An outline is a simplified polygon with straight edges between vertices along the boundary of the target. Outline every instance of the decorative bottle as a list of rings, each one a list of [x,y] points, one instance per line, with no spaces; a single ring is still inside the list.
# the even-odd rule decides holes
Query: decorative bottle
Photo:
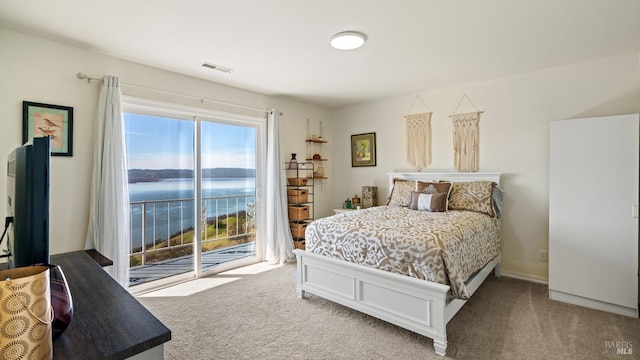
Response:
[[[351,209],[352,207],[351,199],[347,198],[345,202],[345,206],[343,206],[347,209]]]
[[[352,201],[352,208],[357,209],[361,208],[360,207],[360,199],[357,194],[352,198],[351,203]]]
[[[290,161],[289,164],[289,169],[297,169],[298,167],[298,163],[296,159],[296,153],[292,153],[291,156],[292,156]]]

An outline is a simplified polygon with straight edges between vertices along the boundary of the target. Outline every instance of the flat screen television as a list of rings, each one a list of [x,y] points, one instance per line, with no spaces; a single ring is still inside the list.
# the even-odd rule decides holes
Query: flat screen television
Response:
[[[7,158],[7,224],[12,220],[7,232],[7,248],[6,253],[9,268],[27,266],[39,263],[49,263],[49,224],[50,146],[50,140],[48,136],[41,138],[34,138],[32,142],[14,149]]]

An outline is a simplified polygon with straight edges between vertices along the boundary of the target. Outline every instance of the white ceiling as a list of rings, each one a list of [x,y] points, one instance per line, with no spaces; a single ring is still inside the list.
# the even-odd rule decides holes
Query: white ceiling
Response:
[[[394,96],[409,94],[465,83],[596,59],[640,50],[640,0],[288,0],[27,0],[13,1],[0,1],[0,27],[44,37],[136,62],[265,94],[288,97],[303,102],[332,108]],[[352,51],[339,51],[329,47],[329,38],[335,33],[350,30],[363,32],[369,39],[362,48]],[[201,67],[203,61],[232,68],[232,72],[227,74]]]

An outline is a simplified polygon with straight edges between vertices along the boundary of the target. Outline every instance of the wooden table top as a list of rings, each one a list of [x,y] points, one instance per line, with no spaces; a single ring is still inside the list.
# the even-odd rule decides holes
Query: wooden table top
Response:
[[[74,314],[69,326],[61,336],[54,341],[54,359],[124,359],[158,346],[171,339],[171,331],[152,314],[126,290],[105,272],[84,250],[51,256],[51,263],[61,266],[70,288],[74,307]]]

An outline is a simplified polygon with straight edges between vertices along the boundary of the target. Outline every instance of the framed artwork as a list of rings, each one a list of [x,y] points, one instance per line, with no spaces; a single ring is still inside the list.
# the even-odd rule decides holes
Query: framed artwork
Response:
[[[23,134],[22,143],[26,143],[35,137],[42,137],[49,136],[51,145],[51,156],[72,156],[73,118],[73,108],[71,107],[23,101]]]
[[[376,133],[366,133],[362,134],[351,135],[351,147],[352,167],[372,166],[376,166]]]

